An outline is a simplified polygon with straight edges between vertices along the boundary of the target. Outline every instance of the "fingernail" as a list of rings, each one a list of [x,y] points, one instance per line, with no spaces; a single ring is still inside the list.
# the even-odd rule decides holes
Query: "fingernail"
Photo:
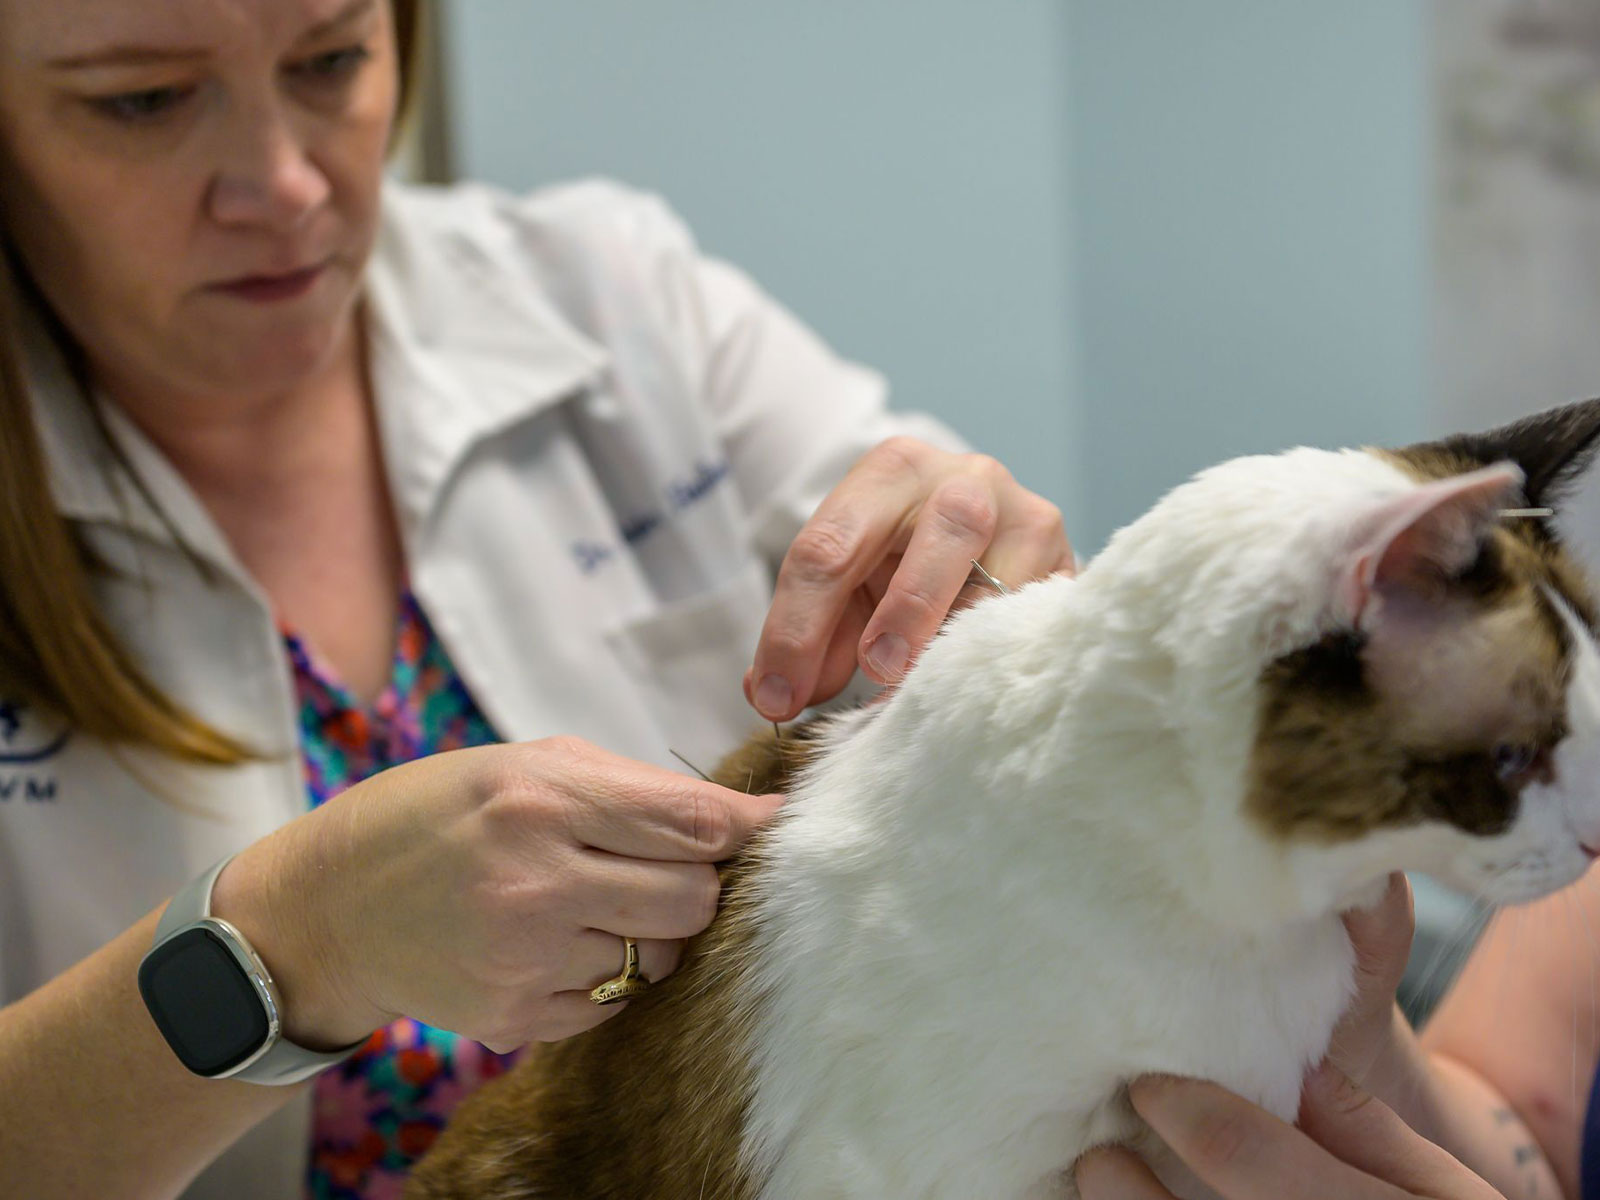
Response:
[[[784,678],[775,674],[767,674],[761,678],[754,692],[755,707],[765,716],[775,719],[779,719],[787,715],[792,701],[793,692],[790,683]]]
[[[909,648],[904,638],[894,633],[884,633],[876,638],[867,649],[866,659],[881,681],[897,681],[904,671],[909,657]]]

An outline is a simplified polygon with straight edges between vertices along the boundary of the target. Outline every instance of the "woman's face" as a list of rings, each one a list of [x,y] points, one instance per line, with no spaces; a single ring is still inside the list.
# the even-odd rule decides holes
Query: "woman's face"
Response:
[[[326,364],[348,326],[377,221],[379,188],[397,94],[396,58],[388,0],[0,0],[0,209],[7,231],[46,298],[88,354],[91,369],[107,390],[204,396],[269,394],[292,386]]]

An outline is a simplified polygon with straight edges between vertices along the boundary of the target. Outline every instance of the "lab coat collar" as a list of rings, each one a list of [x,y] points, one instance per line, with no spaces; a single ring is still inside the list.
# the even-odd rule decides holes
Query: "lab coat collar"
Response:
[[[238,565],[218,527],[166,457],[119,407],[85,393],[41,314],[24,303],[19,324],[19,341],[35,426],[48,469],[50,485],[57,512],[68,520],[115,525],[157,542],[172,544],[176,530],[191,551],[229,570]]]
[[[367,273],[364,309],[381,438],[393,496],[408,532],[423,528],[453,471],[478,443],[578,390],[605,370],[608,355],[561,316],[533,282],[531,274],[498,264],[469,229],[437,230],[407,211],[422,202],[396,185],[387,185],[378,243]],[[53,339],[37,314],[23,320],[22,342],[34,413],[59,513],[71,520],[114,524],[169,545],[175,531],[195,553],[242,575],[226,540],[190,488],[155,445],[113,404],[99,403],[100,418],[157,508],[120,467]]]
[[[453,471],[479,442],[541,411],[595,380],[610,365],[606,350],[576,329],[553,305],[528,267],[509,265],[501,259],[517,247],[496,241],[498,215],[488,206],[441,205],[437,192],[391,184],[385,196],[386,217],[367,277],[369,352],[391,487],[405,529],[421,530]]]

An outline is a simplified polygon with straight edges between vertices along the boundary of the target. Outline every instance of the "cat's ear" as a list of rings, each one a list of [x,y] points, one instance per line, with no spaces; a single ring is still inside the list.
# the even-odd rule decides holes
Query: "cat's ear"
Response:
[[[1553,506],[1560,500],[1567,486],[1587,468],[1600,447],[1600,399],[1592,399],[1559,406],[1487,432],[1454,436],[1441,441],[1409,447],[1399,454],[1416,462],[1451,457],[1467,465],[1510,461],[1517,464],[1525,474],[1524,495],[1529,506]]]
[[[1483,469],[1419,485],[1399,495],[1383,499],[1361,515],[1356,524],[1356,535],[1340,566],[1337,589],[1341,615],[1357,628],[1371,615],[1373,597],[1419,591],[1463,573],[1474,563],[1502,508],[1519,499],[1525,476],[1516,464],[1504,462]]]

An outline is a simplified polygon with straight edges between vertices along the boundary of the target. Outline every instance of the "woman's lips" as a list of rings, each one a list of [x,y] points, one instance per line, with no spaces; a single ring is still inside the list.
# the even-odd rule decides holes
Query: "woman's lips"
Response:
[[[211,285],[211,290],[256,303],[270,303],[293,299],[309,292],[329,264],[325,261],[309,267],[281,274],[245,276]]]

